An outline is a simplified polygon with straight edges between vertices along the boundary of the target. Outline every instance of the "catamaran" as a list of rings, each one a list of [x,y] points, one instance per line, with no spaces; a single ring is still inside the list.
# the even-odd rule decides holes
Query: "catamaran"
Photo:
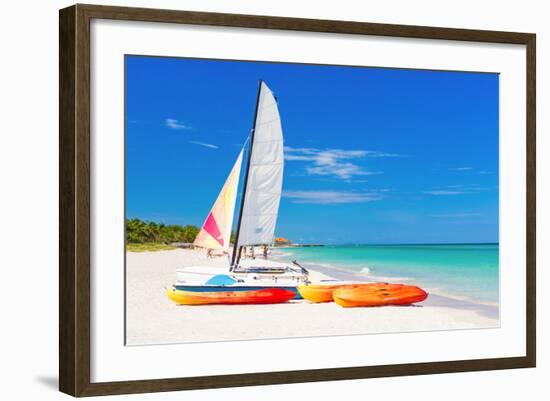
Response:
[[[296,293],[296,298],[300,297],[297,286],[308,282],[308,271],[296,262],[292,264],[278,263],[262,263],[259,259],[243,260],[243,248],[250,247],[271,245],[273,241],[282,190],[284,163],[284,149],[281,122],[276,98],[265,82],[260,80],[257,96],[252,130],[214,204],[194,242],[194,247],[205,248],[210,252],[217,251],[228,255],[227,271],[220,273],[220,268],[195,266],[190,266],[177,269],[177,281],[174,286],[176,290],[208,292],[221,291],[245,291],[272,288],[290,289]],[[230,241],[244,151],[248,146],[248,157],[237,224],[236,236],[232,249]]]

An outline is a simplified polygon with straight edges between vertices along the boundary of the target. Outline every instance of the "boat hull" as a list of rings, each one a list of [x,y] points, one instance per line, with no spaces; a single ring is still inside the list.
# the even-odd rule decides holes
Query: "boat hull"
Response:
[[[275,288],[290,291],[294,293],[293,299],[303,299],[298,290],[296,286],[265,286],[243,285],[220,286],[198,285],[179,284],[175,284],[174,288],[180,291],[197,292],[201,293],[210,292],[225,292],[230,291],[234,292],[249,291],[255,291],[268,289]]]
[[[367,287],[362,287],[347,289],[338,289],[334,291],[333,296],[334,301],[339,305],[343,307],[367,307],[393,305],[407,305],[424,301],[429,295],[421,288],[414,286],[399,284],[378,284]]]
[[[229,305],[258,304],[274,304],[287,302],[295,296],[295,293],[289,290],[277,288],[272,288],[248,291],[226,291],[208,292],[182,291],[172,288],[167,290],[166,295],[174,302],[183,305],[212,305],[216,304]]]

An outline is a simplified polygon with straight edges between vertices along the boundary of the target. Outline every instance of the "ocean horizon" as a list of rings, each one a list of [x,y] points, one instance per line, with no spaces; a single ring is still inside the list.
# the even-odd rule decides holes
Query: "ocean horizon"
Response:
[[[427,245],[499,245],[498,241],[490,241],[486,242],[391,242],[387,243],[365,242],[344,242],[340,243],[322,242],[308,242],[292,243],[287,247],[291,247],[295,246],[297,247],[304,246],[312,246],[312,245],[321,247],[326,246],[375,246],[379,245],[384,246]],[[287,246],[279,246],[281,249]]]

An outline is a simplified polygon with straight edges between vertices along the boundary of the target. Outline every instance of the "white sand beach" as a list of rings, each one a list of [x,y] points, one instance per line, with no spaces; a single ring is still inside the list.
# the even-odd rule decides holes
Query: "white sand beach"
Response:
[[[369,308],[342,308],[334,303],[312,304],[304,300],[298,300],[283,304],[267,305],[225,305],[191,306],[175,305],[164,293],[176,280],[175,268],[190,266],[219,266],[222,273],[227,263],[226,257],[208,258],[203,251],[178,249],[167,251],[127,253],[126,276],[126,345],[134,345],[284,338],[398,332],[484,328],[500,327],[498,306],[478,304],[470,301],[454,299],[444,295],[431,292],[427,300],[419,305]],[[351,280],[354,273],[347,272],[346,278],[340,272],[319,268],[310,272],[311,282],[331,277]],[[368,281],[368,276],[356,277]]]

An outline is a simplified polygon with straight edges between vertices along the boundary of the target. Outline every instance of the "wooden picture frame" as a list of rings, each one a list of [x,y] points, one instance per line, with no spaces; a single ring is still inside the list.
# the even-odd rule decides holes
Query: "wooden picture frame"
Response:
[[[536,34],[351,22],[228,14],[87,5],[76,5],[60,10],[59,21],[60,70],[59,81],[60,166],[59,219],[60,229],[59,304],[59,391],[75,396],[84,396],[198,389],[382,377],[534,367],[536,359],[536,322],[535,221],[536,217],[535,140],[535,48]],[[527,143],[526,242],[526,357],[516,357],[373,366],[273,372],[180,378],[92,383],[90,379],[91,345],[90,321],[90,100],[90,20],[101,19],[189,24],[213,26],[251,28],[383,36],[526,45],[527,94],[526,139]]]

